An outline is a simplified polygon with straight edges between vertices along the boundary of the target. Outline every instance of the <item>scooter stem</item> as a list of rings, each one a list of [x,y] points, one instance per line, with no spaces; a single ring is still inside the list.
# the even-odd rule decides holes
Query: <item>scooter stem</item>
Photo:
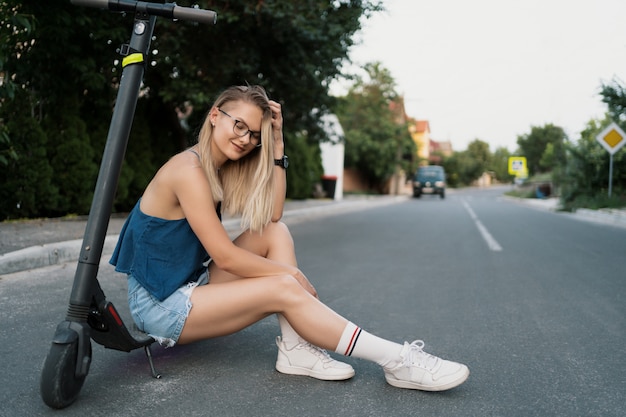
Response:
[[[151,40],[157,17],[137,12],[130,42],[128,46],[129,55],[123,60],[123,69],[117,98],[98,176],[91,207],[84,235],[70,299],[67,320],[76,321],[86,321],[94,292],[94,286],[99,288],[96,279],[117,186],[132,124],[140,88],[144,72],[144,59],[148,54]]]

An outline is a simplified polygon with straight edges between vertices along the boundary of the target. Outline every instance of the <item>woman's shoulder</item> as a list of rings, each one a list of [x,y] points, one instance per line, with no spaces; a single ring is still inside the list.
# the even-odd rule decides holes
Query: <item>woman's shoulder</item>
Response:
[[[183,151],[170,159],[167,164],[163,167],[164,171],[162,179],[173,192],[179,196],[188,192],[195,193],[206,193],[210,194],[209,190],[208,181],[204,170],[197,155],[190,151]]]
[[[150,215],[167,219],[173,219],[181,217],[179,198],[181,194],[196,190],[205,180],[204,172],[196,155],[188,151],[183,151],[173,156],[161,167],[145,190],[141,205],[142,210]]]
[[[193,148],[188,148],[176,154],[170,158],[166,164],[174,164],[172,165],[181,164],[191,166],[196,166],[201,167],[201,164],[198,152]]]
[[[197,155],[187,149],[171,157],[161,168],[159,174],[169,177],[175,178],[182,175],[183,176],[189,175],[193,171],[202,172],[202,166]]]

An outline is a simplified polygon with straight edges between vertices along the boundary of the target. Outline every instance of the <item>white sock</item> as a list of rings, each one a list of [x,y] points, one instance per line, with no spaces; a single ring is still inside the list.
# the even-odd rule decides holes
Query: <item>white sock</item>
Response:
[[[380,338],[363,330],[354,324],[349,322],[343,332],[335,352],[347,356],[352,356],[372,361],[382,366],[390,365],[399,359],[403,345]]]
[[[276,314],[279,324],[281,330],[282,338],[283,342],[290,348],[302,342],[303,340],[297,333],[282,314]]]

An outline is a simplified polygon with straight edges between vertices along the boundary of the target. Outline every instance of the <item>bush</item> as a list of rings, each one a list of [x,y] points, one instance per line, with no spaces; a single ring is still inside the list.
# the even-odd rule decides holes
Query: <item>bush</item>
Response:
[[[91,205],[92,196],[98,169],[94,161],[94,155],[85,123],[72,112],[61,112],[59,116],[53,117],[45,123],[53,126],[46,129],[49,136],[49,142],[56,146],[48,146],[49,157],[54,174],[51,179],[55,188],[59,190],[59,195],[56,205],[48,210],[46,215],[62,216],[71,213],[81,214],[88,213]]]
[[[58,190],[52,183],[53,170],[49,162],[46,147],[47,137],[36,120],[22,112],[15,115],[7,124],[7,130],[11,138],[13,146],[20,158],[10,160],[0,172],[0,220],[33,217],[40,216],[56,207],[59,195]]]
[[[286,144],[286,152],[289,156],[290,161],[290,165],[287,171],[287,194],[290,198],[297,199],[303,199],[310,198],[313,193],[315,183],[319,182],[323,173],[321,161],[321,153],[318,143],[312,144],[307,143],[306,135],[297,134],[289,138]]]
[[[574,211],[580,208],[586,208],[596,210],[604,208],[619,208],[626,207],[626,192],[615,193],[609,198],[608,193],[605,189],[604,192],[593,195],[580,195],[571,200],[563,204],[563,209],[567,211]]]

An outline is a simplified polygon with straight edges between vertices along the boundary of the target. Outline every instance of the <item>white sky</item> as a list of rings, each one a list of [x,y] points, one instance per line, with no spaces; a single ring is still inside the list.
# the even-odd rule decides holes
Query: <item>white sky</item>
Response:
[[[450,140],[455,151],[464,150],[469,142],[477,138],[489,143],[492,151],[501,146],[515,152],[517,136],[528,133],[531,127],[551,123],[563,127],[570,138],[575,141],[590,118],[602,118],[607,109],[598,93],[601,83],[610,81],[614,76],[626,81],[626,0],[386,0],[385,6],[387,10],[364,22],[364,29],[355,37],[363,42],[352,49],[350,56],[358,65],[379,60],[395,79],[397,91],[404,95],[407,114],[411,117],[430,121],[432,138],[439,141]]]

